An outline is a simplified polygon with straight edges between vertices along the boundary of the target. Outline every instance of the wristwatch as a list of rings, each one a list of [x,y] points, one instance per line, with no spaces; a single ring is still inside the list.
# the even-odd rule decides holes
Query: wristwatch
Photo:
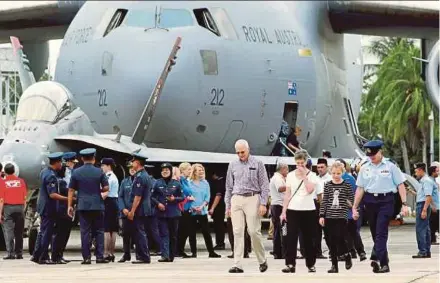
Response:
[[[404,206],[408,206],[407,203],[408,202],[402,202],[403,207]]]

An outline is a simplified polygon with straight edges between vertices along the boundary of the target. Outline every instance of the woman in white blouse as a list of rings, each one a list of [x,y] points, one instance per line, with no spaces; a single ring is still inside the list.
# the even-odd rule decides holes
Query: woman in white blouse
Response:
[[[315,264],[316,262],[316,255],[313,244],[314,229],[316,229],[316,216],[314,198],[313,200],[314,192],[319,186],[319,179],[314,173],[306,168],[308,156],[306,151],[300,151],[295,154],[296,169],[288,174],[286,180],[286,191],[283,206],[283,210],[280,219],[287,222],[287,252],[285,260],[287,266],[281,271],[285,273],[294,273],[296,264],[297,247],[299,232],[303,234],[306,263],[309,272],[316,272]]]

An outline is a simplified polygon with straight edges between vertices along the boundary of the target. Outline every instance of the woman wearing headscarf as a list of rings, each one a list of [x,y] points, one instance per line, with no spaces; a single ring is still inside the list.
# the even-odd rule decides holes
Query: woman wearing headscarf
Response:
[[[179,219],[181,215],[181,212],[178,206],[178,203],[182,202],[184,199],[180,183],[172,177],[173,168],[171,164],[167,163],[163,163],[161,166],[161,174],[162,178],[157,180],[153,188],[151,200],[156,210],[156,215],[159,221],[159,232],[161,240],[161,258],[158,262],[173,262],[175,253],[177,248],[177,236]]]

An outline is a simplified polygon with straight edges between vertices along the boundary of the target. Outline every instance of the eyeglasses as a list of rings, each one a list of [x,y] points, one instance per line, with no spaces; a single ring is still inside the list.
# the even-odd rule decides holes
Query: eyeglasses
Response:
[[[236,153],[239,155],[245,154],[245,151],[237,151]]]

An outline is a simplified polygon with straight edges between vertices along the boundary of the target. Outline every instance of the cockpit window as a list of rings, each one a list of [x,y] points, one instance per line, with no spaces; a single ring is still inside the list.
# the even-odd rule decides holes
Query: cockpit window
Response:
[[[155,14],[156,14],[155,10],[130,10],[127,15],[123,25],[134,27],[138,27],[149,28],[155,27],[155,18],[156,18]]]
[[[210,10],[221,35],[223,37],[227,39],[235,40],[239,39],[233,25],[225,10],[222,8],[210,8]]]
[[[54,82],[39,82],[28,87],[23,94],[20,99],[17,111],[16,121],[39,121],[51,123],[55,123],[73,111],[76,108],[70,100],[68,92],[63,86]]]
[[[192,16],[191,16],[190,12],[186,10],[172,9],[161,9],[160,14],[159,20],[159,24],[158,26],[162,28],[170,28],[181,27],[190,26],[194,25]]]
[[[167,29],[172,28],[190,26],[194,25],[193,19],[189,11],[180,9],[162,9],[156,8],[158,9],[147,11],[149,10],[130,10],[127,15],[123,25],[135,27],[151,28],[158,27]],[[156,10],[157,10],[157,17],[156,14]]]
[[[118,9],[114,14],[107,28],[104,33],[104,37],[114,29],[115,29],[120,26],[124,19],[126,15],[128,10],[126,9]]]
[[[215,22],[212,17],[208,9],[204,8],[200,8],[202,9],[194,9],[194,13],[196,18],[199,25],[207,29],[218,36],[220,36],[220,33]]]

